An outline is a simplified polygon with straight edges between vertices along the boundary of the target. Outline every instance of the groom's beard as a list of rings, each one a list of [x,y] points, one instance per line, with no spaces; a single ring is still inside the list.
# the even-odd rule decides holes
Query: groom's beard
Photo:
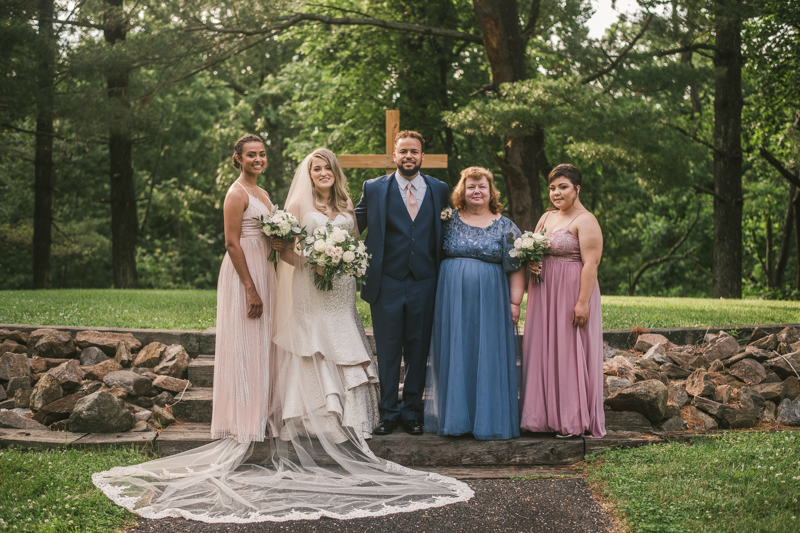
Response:
[[[410,179],[417,175],[421,167],[421,164],[415,164],[409,171],[404,167],[402,163],[399,165],[397,165],[397,171],[403,176]]]

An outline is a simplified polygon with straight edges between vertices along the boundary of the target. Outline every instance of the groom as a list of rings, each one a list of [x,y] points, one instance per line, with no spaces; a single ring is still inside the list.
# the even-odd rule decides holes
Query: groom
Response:
[[[394,173],[364,182],[361,200],[355,210],[360,233],[369,228],[366,238],[367,251],[372,255],[361,294],[363,299],[370,304],[376,345],[381,393],[379,408],[381,420],[374,433],[380,435],[390,434],[399,426],[412,435],[422,434],[422,401],[433,318],[438,269],[441,259],[442,240],[441,211],[448,203],[448,186],[435,178],[421,174],[419,170],[424,158],[424,138],[416,131],[401,131],[395,136],[393,157],[396,168]],[[402,402],[398,399],[401,357],[406,362]]]

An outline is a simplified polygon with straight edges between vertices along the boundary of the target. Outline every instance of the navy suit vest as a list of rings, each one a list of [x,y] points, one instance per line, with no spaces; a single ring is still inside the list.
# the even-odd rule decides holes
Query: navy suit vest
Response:
[[[393,179],[389,187],[383,262],[382,273],[398,280],[404,279],[410,271],[417,280],[426,279],[437,276],[436,259],[436,247],[434,234],[433,192],[430,187],[426,192],[416,218],[412,221],[397,185]]]

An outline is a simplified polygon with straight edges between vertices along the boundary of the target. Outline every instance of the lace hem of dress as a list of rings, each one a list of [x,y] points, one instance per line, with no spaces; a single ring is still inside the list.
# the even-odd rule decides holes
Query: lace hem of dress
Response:
[[[136,466],[132,467],[117,467],[105,472],[92,474],[92,483],[116,504],[146,519],[183,518],[208,523],[239,523],[282,522],[298,520],[316,520],[324,517],[336,519],[347,519],[375,517],[439,507],[469,500],[474,496],[474,491],[466,484],[455,479],[433,473],[428,473],[426,479],[451,487],[455,493],[453,496],[434,496],[428,502],[411,502],[406,505],[386,505],[373,511],[360,509],[345,513],[337,513],[330,511],[314,511],[304,512],[293,510],[284,515],[278,516],[253,512],[246,516],[212,516],[208,513],[197,513],[181,509],[168,509],[156,512],[149,507],[135,508],[136,504],[141,498],[124,496],[122,494],[126,487],[114,485],[112,481],[107,481],[105,476],[131,476],[137,473]],[[403,474],[417,475],[419,472],[388,461],[386,465],[388,470]]]

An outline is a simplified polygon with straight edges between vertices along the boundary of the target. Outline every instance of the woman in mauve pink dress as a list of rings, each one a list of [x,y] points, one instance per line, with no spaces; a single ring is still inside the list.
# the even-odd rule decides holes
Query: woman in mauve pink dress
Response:
[[[550,248],[542,263],[531,262],[528,269],[533,273],[541,273],[542,282],[530,282],[523,342],[523,369],[521,428],[534,432],[554,432],[560,437],[579,436],[601,438],[606,434],[603,404],[603,345],[601,304],[596,272],[602,256],[603,239],[601,229],[595,217],[584,208],[580,201],[581,173],[574,165],[562,164],[554,168],[548,178],[550,199],[555,209],[548,210],[537,224],[536,232],[544,228],[550,240]]]

